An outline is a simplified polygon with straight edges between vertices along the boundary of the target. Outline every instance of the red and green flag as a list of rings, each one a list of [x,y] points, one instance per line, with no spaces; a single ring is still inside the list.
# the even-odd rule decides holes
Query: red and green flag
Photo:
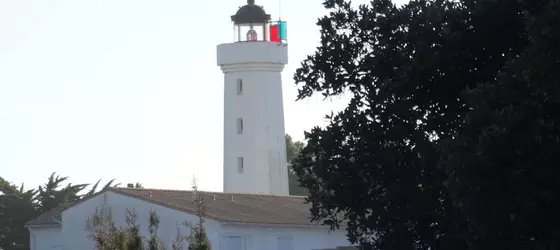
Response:
[[[269,26],[270,42],[276,42],[280,43],[285,42],[287,41],[287,37],[286,22],[284,21],[277,21],[276,22],[272,22]]]

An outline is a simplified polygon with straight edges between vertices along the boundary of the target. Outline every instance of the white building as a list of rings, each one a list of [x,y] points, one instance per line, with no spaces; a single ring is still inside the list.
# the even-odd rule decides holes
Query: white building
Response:
[[[327,227],[309,222],[309,205],[304,203],[304,197],[296,196],[287,196],[201,192],[207,209],[205,227],[214,250],[303,250],[335,248],[339,246],[349,246],[344,231],[329,232]],[[44,214],[27,224],[30,232],[31,250],[87,250],[94,249],[94,242],[87,238],[89,234],[85,229],[86,220],[94,214],[96,208],[110,211],[117,225],[124,225],[126,210],[133,209],[137,213],[142,235],[148,235],[147,226],[150,209],[155,210],[161,220],[157,234],[169,248],[178,231],[184,236],[188,234],[188,229],[181,225],[184,220],[197,222],[194,209],[194,196],[192,191],[164,190],[125,188],[109,188],[93,197],[71,206],[62,206]]]
[[[240,8],[232,18],[235,27],[237,38],[234,42],[218,46],[217,61],[224,74],[224,193],[201,192],[205,198],[206,216],[205,227],[214,250],[297,250],[334,249],[341,246],[349,246],[344,230],[330,231],[328,227],[310,223],[310,205],[305,203],[305,198],[300,196],[289,196],[286,155],[281,73],[287,61],[287,48],[284,22],[270,23],[270,16],[252,0],[248,0],[246,5]],[[94,250],[94,242],[87,237],[86,222],[97,210],[110,211],[116,224],[125,226],[126,210],[133,210],[137,213],[143,236],[147,236],[149,212],[154,209],[161,219],[158,234],[169,249],[177,234],[188,235],[188,229],[181,225],[185,221],[197,222],[194,208],[194,193],[190,191],[164,190],[133,188],[109,188],[94,196],[75,204],[63,204],[26,224],[30,233],[31,250]]]
[[[278,32],[276,37],[269,31],[277,26],[270,24],[270,17],[262,7],[255,5],[253,1],[249,0],[247,5],[241,8],[232,18],[237,38],[235,42],[219,45],[217,51],[217,61],[224,74],[224,192],[242,192],[289,195],[288,184],[282,88],[281,72],[288,60],[287,49],[287,44],[280,40]]]

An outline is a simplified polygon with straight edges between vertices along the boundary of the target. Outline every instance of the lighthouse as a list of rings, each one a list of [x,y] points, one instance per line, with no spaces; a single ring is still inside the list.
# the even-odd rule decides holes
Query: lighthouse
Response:
[[[271,16],[265,12],[262,6],[256,5],[254,0],[248,0],[246,5],[239,8],[236,14],[231,17],[234,27],[234,42],[217,45],[217,63],[224,75],[224,153],[223,158],[224,184],[224,192],[231,193],[250,193],[284,195],[289,195],[284,120],[282,85],[281,73],[288,60],[286,34],[286,21],[271,21]]]

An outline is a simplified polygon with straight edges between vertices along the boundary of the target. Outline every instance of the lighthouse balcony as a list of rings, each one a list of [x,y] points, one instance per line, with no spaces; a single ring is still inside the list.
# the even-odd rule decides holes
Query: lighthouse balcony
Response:
[[[253,41],[254,42],[241,42],[222,44],[217,46],[217,62],[218,66],[232,66],[236,64],[278,64],[282,66],[288,63],[287,44],[274,42],[262,41],[257,42]]]

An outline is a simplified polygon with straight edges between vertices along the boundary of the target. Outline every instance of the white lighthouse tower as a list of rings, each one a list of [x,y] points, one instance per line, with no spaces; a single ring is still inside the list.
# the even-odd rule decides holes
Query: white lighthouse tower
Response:
[[[224,192],[239,193],[251,193],[289,195],[283,105],[282,84],[281,73],[288,60],[287,51],[285,21],[270,22],[271,18],[261,6],[256,6],[254,0],[248,0],[247,5],[240,7],[236,14],[230,17],[234,24],[235,37],[234,42],[218,45],[217,50],[217,63],[221,68],[224,75]]]

